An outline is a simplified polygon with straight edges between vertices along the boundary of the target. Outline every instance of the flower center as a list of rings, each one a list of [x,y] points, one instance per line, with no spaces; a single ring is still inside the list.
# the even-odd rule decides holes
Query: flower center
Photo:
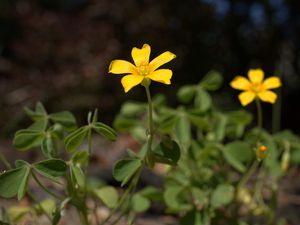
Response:
[[[263,91],[263,85],[260,83],[252,83],[250,87],[250,88],[253,92],[258,93]]]
[[[149,74],[149,68],[148,64],[143,64],[145,65],[141,65],[137,68],[138,70],[139,75],[146,76]]]

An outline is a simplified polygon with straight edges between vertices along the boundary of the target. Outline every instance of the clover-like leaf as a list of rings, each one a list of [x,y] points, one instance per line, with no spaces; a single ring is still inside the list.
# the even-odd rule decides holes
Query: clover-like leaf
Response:
[[[211,203],[212,207],[217,208],[224,206],[228,204],[233,200],[234,194],[234,188],[232,185],[226,184],[220,184],[214,191],[212,194],[211,201]]]
[[[164,140],[153,150],[156,163],[157,162],[173,165],[176,165],[178,161],[180,158],[180,149],[178,145],[175,141],[169,140]]]
[[[38,172],[40,174],[50,179],[55,180],[55,178],[62,176],[64,176],[67,169],[67,164],[63,160],[57,159],[50,159],[42,161],[32,164],[34,170]]]
[[[135,212],[140,213],[145,211],[148,210],[151,204],[149,200],[150,199],[148,199],[142,195],[138,193],[137,193],[133,195],[131,203],[131,209]]]
[[[61,111],[63,112],[54,113],[49,115],[50,119],[54,122],[60,124],[66,128],[70,130],[75,128],[76,126],[76,120],[74,116],[71,112],[67,111]]]
[[[26,191],[28,178],[30,172],[30,168],[26,166],[24,166],[2,173],[0,176],[0,196],[6,198],[10,198],[18,194],[18,199],[20,200],[24,195]]]
[[[110,186],[107,186],[94,190],[94,192],[99,199],[103,202],[103,204],[109,208],[114,208],[118,202],[118,193],[114,187]]]
[[[245,172],[246,168],[245,163],[249,163],[254,157],[254,151],[253,151],[248,143],[240,141],[234,141],[225,145],[223,153],[224,153],[224,156],[228,163],[236,169],[241,172]]]
[[[42,131],[34,130],[22,129],[24,130],[19,130],[15,135],[13,140],[13,144],[16,148],[20,150],[25,151],[38,146],[40,145],[45,135],[46,134]]]
[[[222,86],[223,79],[222,75],[218,72],[214,70],[212,70],[208,72],[201,81],[200,83],[201,87],[202,87],[206,90],[210,91],[214,91],[220,88],[221,84]]]
[[[131,159],[123,159],[118,161],[115,165],[113,171],[113,175],[116,180],[120,182],[122,182],[121,185],[122,186],[126,184],[140,168],[141,168],[142,164],[141,160],[137,158],[133,158]]]
[[[109,140],[114,141],[116,140],[117,135],[116,130],[115,132],[112,128],[105,124],[100,122],[96,122],[94,123],[93,124],[93,128],[95,131]]]
[[[87,126],[85,126],[78,129],[77,129],[67,136],[64,141],[65,142],[65,146],[67,151],[72,152],[74,151],[81,145],[88,133],[90,128]]]

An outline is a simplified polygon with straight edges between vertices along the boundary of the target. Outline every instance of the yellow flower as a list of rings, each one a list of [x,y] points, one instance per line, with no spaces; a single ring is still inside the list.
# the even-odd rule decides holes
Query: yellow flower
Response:
[[[281,86],[281,82],[279,78],[274,76],[270,77],[263,81],[264,77],[264,72],[260,69],[251,69],[248,71],[248,75],[249,81],[247,78],[240,76],[235,77],[233,81],[230,83],[231,87],[235,89],[242,90],[243,92],[239,95],[239,99],[242,105],[245,106],[250,103],[257,97],[261,100],[265,102],[268,102],[274,104],[276,100],[277,96],[274,92],[269,90],[272,89],[277,88]]]
[[[170,80],[172,76],[172,71],[168,69],[158,69],[159,67],[175,58],[175,54],[171,53],[172,52],[167,51],[161,54],[155,58],[150,62],[149,61],[151,49],[148,44],[144,44],[141,49],[134,47],[131,52],[132,57],[135,65],[127,61],[123,60],[113,60],[109,67],[109,73],[118,74],[129,74],[122,78],[121,82],[124,88],[125,92],[128,92],[130,89],[139,84],[146,78],[169,85],[171,82]]]

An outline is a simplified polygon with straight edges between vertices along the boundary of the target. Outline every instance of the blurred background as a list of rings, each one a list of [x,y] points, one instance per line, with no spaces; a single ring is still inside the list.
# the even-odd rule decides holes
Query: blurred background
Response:
[[[120,76],[107,74],[110,61],[117,58],[131,60],[130,52],[132,47],[140,47],[145,43],[152,45],[152,58],[166,50],[174,52],[178,57],[166,66],[174,71],[172,86],[153,84],[152,93],[166,93],[170,104],[176,104],[175,94],[177,89],[185,84],[198,82],[209,70],[214,69],[222,73],[225,81],[222,89],[214,94],[214,98],[220,108],[227,110],[240,107],[237,97],[238,92],[230,89],[229,82],[237,75],[246,75],[249,68],[262,67],[267,76],[276,75],[281,77],[284,85],[280,92],[281,100],[277,108],[281,107],[282,113],[277,119],[281,118],[281,127],[300,132],[300,100],[300,2],[296,0],[266,0],[260,1],[238,0],[186,0],[182,1],[168,0],[160,1],[154,0],[0,0],[0,132],[3,137],[12,137],[12,132],[23,126],[24,120],[23,106],[33,106],[36,101],[42,101],[50,112],[65,110],[73,111],[79,120],[86,115],[87,111],[96,107],[100,109],[101,120],[110,124],[118,111],[121,103],[127,100],[145,100],[143,90],[140,86],[125,95],[120,83]],[[272,108],[269,104],[264,104],[266,123],[270,128]],[[254,103],[246,109],[255,111]]]

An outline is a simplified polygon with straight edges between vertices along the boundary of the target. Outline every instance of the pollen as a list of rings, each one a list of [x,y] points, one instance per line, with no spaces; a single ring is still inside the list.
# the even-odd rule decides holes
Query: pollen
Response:
[[[250,85],[250,89],[255,93],[259,93],[263,91],[263,85],[260,83],[253,83]]]
[[[142,65],[138,67],[138,71],[139,75],[146,76],[149,74],[149,66],[147,65]]]

